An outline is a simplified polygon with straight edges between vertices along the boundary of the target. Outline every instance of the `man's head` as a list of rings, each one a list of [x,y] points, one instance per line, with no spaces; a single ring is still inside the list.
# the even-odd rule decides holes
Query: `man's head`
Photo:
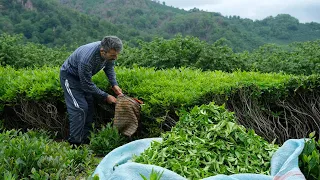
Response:
[[[100,53],[103,59],[106,60],[116,60],[118,55],[121,51],[123,47],[122,41],[117,37],[115,36],[107,36],[103,38],[101,42],[101,46]]]

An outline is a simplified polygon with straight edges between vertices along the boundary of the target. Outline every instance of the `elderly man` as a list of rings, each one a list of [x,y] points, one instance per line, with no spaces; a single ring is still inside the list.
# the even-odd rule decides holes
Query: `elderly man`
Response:
[[[60,69],[60,82],[64,92],[64,96],[68,111],[70,128],[68,142],[77,145],[84,143],[88,143],[89,141],[88,137],[90,132],[93,120],[93,94],[101,98],[106,102],[110,104],[112,103],[116,103],[116,98],[100,89],[92,82],[92,76],[99,72],[102,68],[103,69],[116,95],[122,95],[122,91],[116,80],[116,75],[114,69],[114,63],[123,47],[122,42],[118,37],[112,36],[105,36],[102,40],[84,45],[78,48],[69,56]]]

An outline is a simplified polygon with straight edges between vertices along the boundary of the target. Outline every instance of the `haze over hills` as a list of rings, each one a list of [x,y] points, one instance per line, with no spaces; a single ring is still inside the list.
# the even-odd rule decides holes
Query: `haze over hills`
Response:
[[[191,10],[187,11],[171,7],[149,0],[97,0],[93,1],[89,0],[0,0],[0,33],[23,33],[28,40],[39,43],[46,44],[50,46],[61,45],[81,44],[100,39],[102,37],[109,34],[116,35],[132,44],[136,43],[138,39],[146,41],[151,41],[154,36],[158,37],[171,38],[178,34],[195,36],[202,40],[212,43],[221,38],[226,38],[228,45],[236,51],[251,50],[266,43],[287,44],[296,41],[306,41],[320,39],[320,23],[299,23],[298,19],[286,14],[281,14],[274,17],[268,17],[260,21],[255,21],[237,16],[224,17],[219,12],[206,12],[195,8]]]

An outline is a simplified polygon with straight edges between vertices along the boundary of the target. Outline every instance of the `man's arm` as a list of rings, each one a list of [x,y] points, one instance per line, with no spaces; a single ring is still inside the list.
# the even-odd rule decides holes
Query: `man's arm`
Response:
[[[118,96],[121,95],[122,95],[122,90],[118,85],[118,84],[116,80],[116,75],[114,69],[114,61],[110,62],[107,62],[105,66],[104,71],[109,80],[110,84],[112,85],[112,89]]]
[[[104,71],[106,75],[107,76],[109,81],[113,88],[113,86],[118,86],[117,80],[116,79],[116,75],[114,69],[114,65],[115,61],[110,61],[112,62],[107,62],[105,66]]]

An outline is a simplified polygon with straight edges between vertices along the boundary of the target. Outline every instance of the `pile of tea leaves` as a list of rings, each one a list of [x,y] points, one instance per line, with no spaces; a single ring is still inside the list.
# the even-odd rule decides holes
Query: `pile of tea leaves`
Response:
[[[273,143],[269,143],[259,136],[252,130],[247,130],[242,126],[236,123],[233,113],[229,112],[222,106],[218,106],[211,102],[209,105],[196,106],[190,112],[180,111],[180,120],[172,130],[162,135],[163,142],[153,142],[150,147],[139,156],[134,157],[135,162],[160,166],[173,171],[189,179],[197,179],[212,176],[219,174],[223,174],[227,175],[241,173],[270,174],[270,163],[272,155],[279,147]]]

